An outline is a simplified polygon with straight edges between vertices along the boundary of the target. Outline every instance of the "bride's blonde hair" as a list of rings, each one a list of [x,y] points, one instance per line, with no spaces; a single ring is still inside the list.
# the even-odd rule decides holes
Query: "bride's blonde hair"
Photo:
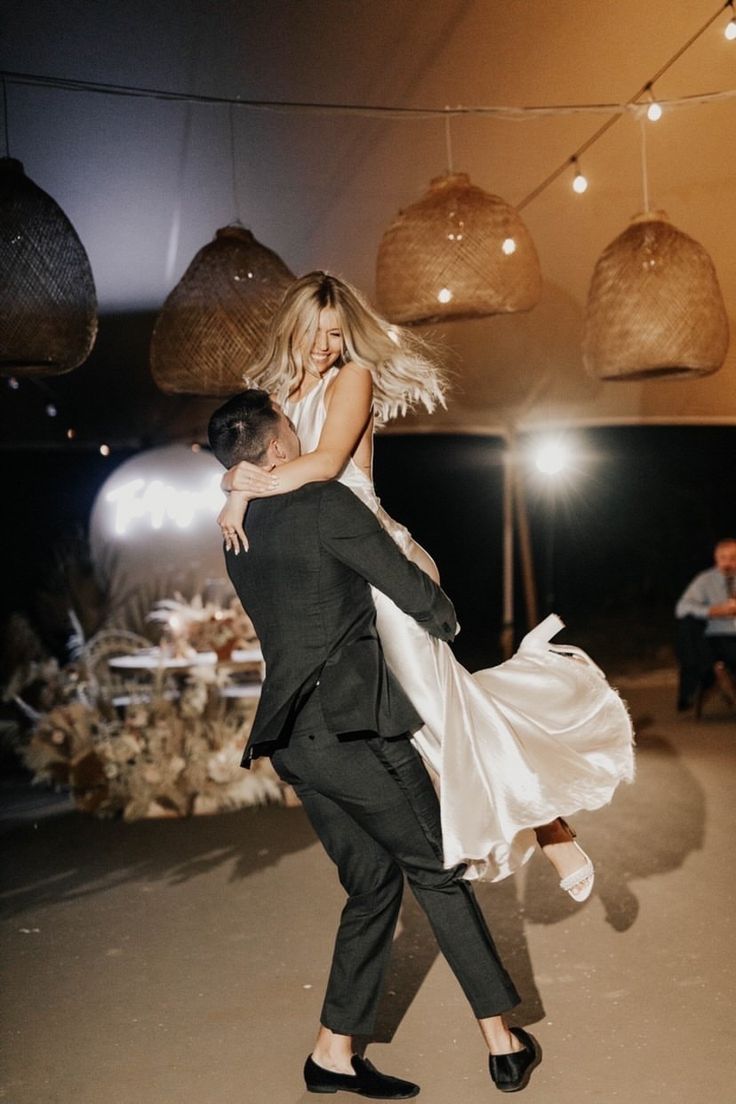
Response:
[[[373,379],[373,412],[377,424],[381,424],[421,403],[430,414],[438,404],[445,405],[446,378],[425,341],[405,329],[392,325],[378,315],[357,290],[338,278],[319,270],[305,275],[290,285],[273,319],[263,354],[251,368],[245,382],[271,392],[281,404],[301,382],[305,371],[303,349],[311,349],[318,326],[319,312],[326,307],[337,313],[343,343],[341,363],[351,362],[370,371]]]

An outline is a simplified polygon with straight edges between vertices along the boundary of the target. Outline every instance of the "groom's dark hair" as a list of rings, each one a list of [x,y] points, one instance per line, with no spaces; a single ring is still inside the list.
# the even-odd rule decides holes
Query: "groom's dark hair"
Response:
[[[208,439],[213,453],[224,467],[229,468],[243,459],[259,466],[264,461],[269,444],[278,430],[279,414],[274,408],[269,393],[258,389],[248,389],[232,397],[212,414],[208,427]]]

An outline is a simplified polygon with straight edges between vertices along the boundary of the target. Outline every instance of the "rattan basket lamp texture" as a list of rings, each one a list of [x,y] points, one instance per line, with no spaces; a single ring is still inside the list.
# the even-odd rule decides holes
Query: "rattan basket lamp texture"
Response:
[[[97,299],[91,268],[85,249],[71,223],[57,203],[25,175],[22,163],[14,158],[1,158],[0,163],[0,375],[42,376],[66,373],[86,360],[94,343],[97,330]]]
[[[467,173],[452,173],[433,180],[427,193],[417,202],[401,212],[382,237],[377,258],[376,294],[380,307],[390,321],[403,324],[416,324],[530,310],[541,295],[541,275],[537,253],[529,232],[515,209],[503,200],[471,184]]]
[[[198,252],[180,281],[167,298],[155,324],[150,351],[151,370],[157,386],[168,394],[183,393],[213,396],[229,396],[244,388],[243,377],[254,357],[261,349],[272,317],[294,275],[276,254],[258,242],[250,231],[238,226],[229,226],[217,231],[215,239]]]
[[[664,211],[652,211],[635,217],[629,227],[607,247],[596,264],[588,296],[582,356],[588,373],[601,380],[634,380],[660,377],[691,378],[712,374],[722,366],[728,349],[729,331],[726,309],[713,264],[703,246],[671,225]]]

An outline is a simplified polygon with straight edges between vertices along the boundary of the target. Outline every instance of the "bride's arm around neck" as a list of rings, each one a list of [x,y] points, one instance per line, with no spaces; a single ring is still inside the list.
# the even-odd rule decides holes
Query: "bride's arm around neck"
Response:
[[[335,379],[328,387],[325,398],[326,418],[317,447],[314,451],[278,467],[274,472],[278,484],[271,493],[280,494],[294,490],[310,482],[328,481],[338,476],[351,456],[356,452],[371,422],[372,392],[372,377],[367,370],[352,364],[345,364],[337,374]]]

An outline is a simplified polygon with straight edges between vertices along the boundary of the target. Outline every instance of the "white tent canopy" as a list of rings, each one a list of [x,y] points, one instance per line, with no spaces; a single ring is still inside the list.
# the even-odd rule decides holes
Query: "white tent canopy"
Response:
[[[2,64],[5,70],[249,100],[442,108],[448,105],[622,103],[718,9],[713,0],[674,4],[669,0],[529,0],[522,5],[499,0],[435,0],[430,5],[377,0],[251,0],[246,4],[227,2],[207,11],[192,0],[137,1],[110,7],[90,1],[39,0],[34,5],[15,5],[4,36]],[[88,249],[103,313],[157,309],[199,248],[237,215],[296,272],[328,267],[372,294],[377,243],[397,211],[417,199],[448,164],[444,121],[436,118],[390,118],[180,102],[28,86],[9,79],[6,85],[11,154],[24,162],[28,174],[63,206]],[[567,171],[522,211],[540,254],[544,285],[541,303],[528,314],[449,323],[431,329],[446,345],[457,384],[447,411],[406,423],[420,430],[462,430],[553,421],[736,421],[736,343],[733,338],[724,369],[697,381],[598,383],[584,375],[580,348],[586,292],[596,258],[642,206],[639,123],[627,114],[581,158],[590,185],[585,195],[574,195]],[[736,298],[736,98],[671,109],[646,134],[652,205],[666,210],[673,224],[703,244],[715,263],[732,323]],[[497,119],[462,117],[451,124],[452,164],[485,189],[517,204],[607,118],[604,112]],[[736,43],[725,40],[726,10],[655,86],[663,100],[736,87]]]

